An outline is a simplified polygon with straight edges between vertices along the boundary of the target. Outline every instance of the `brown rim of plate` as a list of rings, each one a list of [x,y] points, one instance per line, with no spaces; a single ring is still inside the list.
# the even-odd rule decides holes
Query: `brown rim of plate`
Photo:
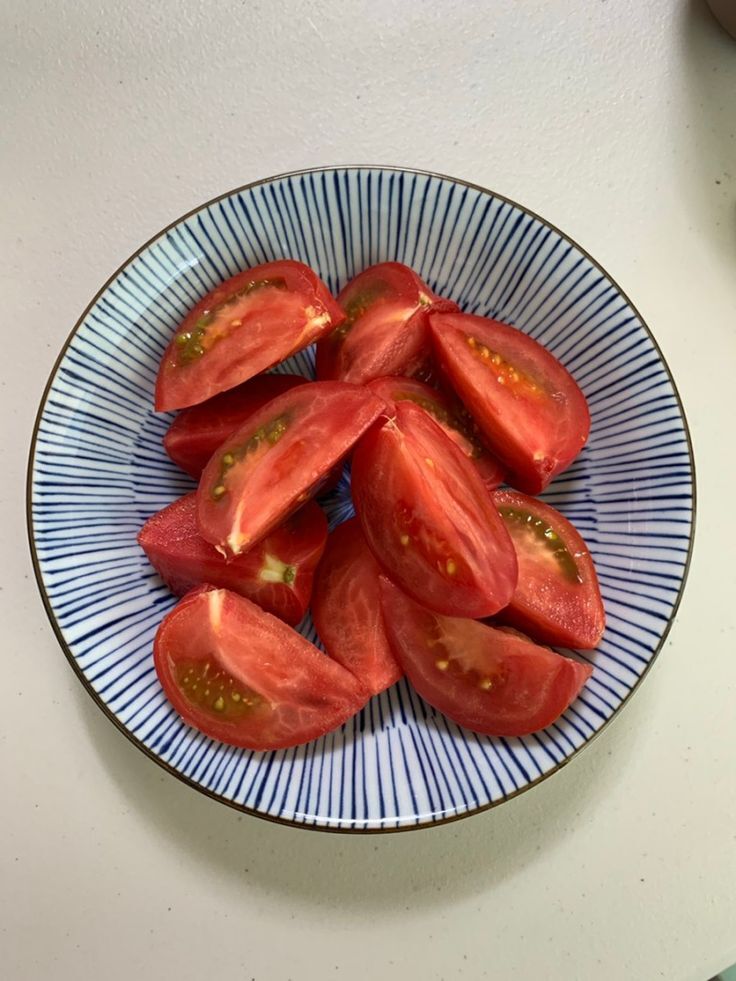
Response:
[[[33,428],[28,459],[26,486],[26,513],[29,544],[35,577],[47,615],[59,643],[78,678],[95,703],[113,724],[144,754],[180,781],[201,793],[242,813],[292,828],[339,834],[387,834],[439,827],[483,812],[500,805],[532,789],[559,771],[588,746],[620,713],[644,680],[661,651],[677,615],[689,573],[695,537],[697,506],[696,473],[691,434],[680,395],[666,360],[652,332],[628,296],[602,266],[579,244],[546,219],[510,198],[475,183],[425,170],[384,165],[348,165],[308,168],[280,174],[254,181],[225,192],[194,208],[170,223],[150,238],[123,262],[96,293],[74,325],[55,361],[43,391]],[[436,820],[393,827],[335,827],[305,823],[269,815],[235,802],[200,785],[164,761],[132,734],[96,693],[77,663],[58,624],[44,584],[35,544],[32,511],[32,485],[37,436],[47,399],[58,369],[73,338],[92,307],[126,267],[161,236],[193,215],[233,195],[279,180],[312,174],[368,170],[418,175],[451,182],[475,190],[504,202],[531,216],[577,249],[616,289],[636,315],[650,339],[671,384],[681,416],[687,443],[692,477],[692,518],[688,549],[681,582],[672,611],[656,649],[641,675],[618,707],[599,729],[567,757],[540,776],[496,801]]]

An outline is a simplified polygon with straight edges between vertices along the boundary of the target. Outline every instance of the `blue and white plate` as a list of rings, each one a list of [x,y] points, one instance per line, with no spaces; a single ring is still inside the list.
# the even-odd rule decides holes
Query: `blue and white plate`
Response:
[[[446,821],[503,802],[553,773],[600,731],[637,687],[662,645],[681,597],[691,551],[694,510],[694,472],[688,430],[674,383],[652,335],[629,300],[592,258],[546,221],[501,196],[461,181],[420,172],[374,167],[314,170],[268,179],[224,195],[184,217],[140,249],[98,293],[72,332],[55,366],[39,410],[29,466],[29,531],[36,573],[47,610],[62,647],[86,689],[114,723],[147,754],[191,786],[251,814],[300,826],[357,832],[404,829]],[[165,456],[160,442],[171,418],[152,411],[154,383],[160,358],[176,324],[201,295],[241,268],[289,256],[313,266],[335,293],[364,266],[393,259],[414,267],[434,290],[457,301],[464,310],[510,322],[543,343],[571,370],[587,396],[592,415],[592,435],[580,458],[543,495],[575,522],[594,554],[609,622],[601,647],[586,656],[595,669],[581,696],[557,723],[530,738],[492,739],[460,729],[423,703],[404,680],[371,702],[346,726],[304,747],[268,753],[247,752],[212,741],[183,723],[165,698],[153,668],[152,641],[158,623],[175,602],[136,545],[136,533],[148,516],[191,488],[191,483]],[[328,503],[333,524],[352,513],[346,478]],[[281,367],[312,377],[312,350]],[[315,640],[309,619],[301,630]]]

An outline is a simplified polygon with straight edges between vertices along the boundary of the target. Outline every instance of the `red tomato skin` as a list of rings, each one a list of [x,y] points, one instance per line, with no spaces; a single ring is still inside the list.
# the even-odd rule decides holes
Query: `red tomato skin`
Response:
[[[246,381],[306,347],[339,324],[344,314],[313,271],[303,264],[292,260],[280,260],[245,270],[225,281],[200,300],[186,316],[172,338],[163,355],[156,383],[155,411],[169,411],[197,404]],[[204,334],[198,338],[200,327]]]
[[[175,501],[147,521],[138,536],[138,541],[153,566],[173,593],[182,596],[198,585],[205,583],[239,593],[289,624],[296,625],[303,619],[311,598],[314,575],[327,540],[327,521],[320,507],[311,500],[252,549],[229,561],[199,535],[196,519],[196,493],[191,493]]]
[[[231,745],[260,752],[300,745],[317,738],[348,721],[366,702],[366,694],[353,676],[286,624],[235,592],[204,585],[187,594],[161,622],[154,641],[154,665],[165,694],[183,720],[209,737]],[[177,666],[184,659],[197,670],[198,680],[211,685],[210,702],[221,695],[226,710],[219,718],[212,706],[202,707],[188,698],[176,675]],[[234,691],[241,706],[246,694],[255,704],[238,718],[231,718]],[[204,674],[202,663],[211,665]]]
[[[340,381],[303,384],[274,399],[256,413],[219,448],[203,471],[197,493],[199,531],[203,538],[227,556],[237,555],[253,546],[318,490],[336,463],[344,458],[357,440],[387,409],[382,399],[366,389]],[[283,433],[274,431],[275,439],[263,437],[251,451],[252,438],[279,420],[283,420]],[[231,453],[236,462],[224,471],[223,459]]]
[[[463,412],[463,408],[446,393],[439,391],[416,379],[395,376],[376,379],[368,383],[368,387],[391,405],[399,401],[412,401],[428,413],[447,435],[473,463],[480,474],[487,489],[492,491],[504,481],[504,471],[501,465],[482,444],[473,431],[473,423]]]
[[[497,616],[498,621],[517,628],[541,643],[584,650],[597,648],[605,629],[605,612],[593,560],[582,537],[564,515],[546,503],[509,489],[494,492],[493,500],[506,524],[516,549],[519,566],[519,580],[511,602]],[[530,515],[533,522],[527,522],[513,516],[503,516],[510,509],[517,514]],[[545,531],[556,534],[555,544],[543,537]]]
[[[427,315],[430,310],[457,310],[456,305],[435,295],[416,273],[408,267],[396,262],[386,262],[369,267],[351,280],[340,293],[338,299],[347,319],[317,344],[316,374],[319,379],[343,380],[363,385],[375,378],[390,375],[412,375],[427,370],[430,352],[427,330]],[[367,301],[361,305],[360,299],[367,296]],[[377,290],[379,295],[371,297]]]
[[[370,695],[378,694],[398,681],[403,673],[390,648],[383,625],[379,586],[380,568],[366,544],[357,518],[342,523],[330,534],[325,552],[318,568],[312,600],[312,615],[317,632],[330,656],[353,674],[363,685]]]
[[[460,726],[485,735],[510,737],[527,735],[545,728],[557,720],[575,699],[592,672],[592,668],[540,646],[520,634],[467,619],[445,617],[421,607],[383,576],[381,583],[384,622],[392,648],[413,686],[422,698]]]
[[[439,365],[477,423],[488,447],[507,469],[507,482],[530,494],[540,493],[556,475],[564,471],[579,453],[586,441],[590,430],[590,415],[585,397],[573,378],[554,356],[529,336],[509,325],[491,319],[465,314],[432,313],[429,318],[429,331]],[[482,353],[503,359],[499,367],[481,357]]]
[[[196,480],[213,454],[231,434],[243,425],[252,414],[277,396],[305,382],[305,377],[288,374],[264,374],[255,377],[239,386],[215,396],[207,401],[182,410],[174,420],[164,437],[164,448],[174,463]]]
[[[517,563],[513,546],[481,477],[466,456],[423,409],[409,401],[395,403],[391,420],[367,433],[358,443],[352,461],[352,492],[355,509],[369,547],[388,576],[421,604],[448,615],[484,618],[503,608],[510,600],[517,582]]]

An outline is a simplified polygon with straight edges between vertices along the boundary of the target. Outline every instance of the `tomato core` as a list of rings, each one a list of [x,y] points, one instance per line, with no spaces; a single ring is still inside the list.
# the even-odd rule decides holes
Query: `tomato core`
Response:
[[[177,661],[174,667],[174,676],[185,698],[193,705],[205,711],[216,719],[235,720],[243,717],[265,701],[258,693],[240,684],[235,678],[222,668],[215,667],[208,661],[186,659]]]
[[[579,571],[577,562],[563,541],[550,525],[542,519],[524,510],[506,506],[499,508],[499,512],[504,518],[513,522],[516,528],[523,528],[534,544],[545,546],[549,557],[556,562],[566,579],[572,582],[582,583],[583,579]]]
[[[197,320],[192,330],[177,335],[176,340],[179,364],[188,364],[205,354],[219,340],[226,336],[233,329],[241,326],[242,322],[236,319],[229,324],[221,323],[216,330],[210,330],[215,322],[228,307],[234,305],[239,299],[256,291],[267,287],[282,289],[286,288],[285,280],[281,278],[254,280],[232,293],[225,299],[210,309],[206,309]]]

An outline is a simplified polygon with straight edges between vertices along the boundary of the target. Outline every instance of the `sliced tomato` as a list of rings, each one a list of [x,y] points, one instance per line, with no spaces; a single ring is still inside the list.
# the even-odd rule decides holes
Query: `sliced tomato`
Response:
[[[391,420],[365,434],[354,452],[352,468],[353,501],[368,545],[388,575],[420,603],[448,615],[484,617],[503,608],[510,600],[517,582],[517,562],[512,542],[481,478],[469,459],[422,408],[410,401],[397,402]]]
[[[154,641],[154,664],[165,694],[183,719],[209,737],[236,746],[257,750],[270,750],[299,745],[323,735],[347,721],[366,701],[365,693],[353,675],[316,648],[292,628],[243,597],[227,590],[202,587],[187,595],[162,621]]]
[[[529,493],[537,494],[578,455],[589,435],[590,417],[585,397],[570,374],[546,349],[520,330],[495,320],[464,314],[439,313],[430,314],[430,330],[438,361],[478,425],[489,448],[509,470],[508,482]]]
[[[262,374],[230,390],[222,393],[202,403],[183,410],[175,419],[164,437],[163,444],[168,455],[179,467],[193,477],[198,478],[212,455],[231,433],[241,427],[254,412],[277,396],[305,382],[305,377],[289,374]]]
[[[581,649],[594,649],[598,644],[605,628],[605,613],[593,560],[583,539],[571,523],[558,511],[549,505],[518,492],[503,489],[494,493],[493,500],[510,534],[516,550],[519,567],[519,581],[510,603],[499,615],[500,620],[524,631],[540,642]]]
[[[349,452],[355,442],[386,409],[383,400],[367,389],[340,382],[323,382],[302,385],[276,398],[251,416],[247,422],[226,440],[204,469],[197,493],[199,530],[202,536],[226,555],[238,555],[254,545],[318,490],[331,468]]]
[[[427,314],[430,309],[457,309],[455,304],[437,297],[412,269],[397,262],[385,262],[366,269],[347,284],[337,298],[346,315],[342,324],[319,343],[317,349],[317,377],[321,379],[338,379],[362,385],[375,378],[390,375],[412,375],[426,368],[428,360]]]
[[[155,407],[157,411],[168,411],[200,403],[247,380],[309,345],[342,321],[342,311],[325,286],[310,268],[294,260],[280,260],[246,270],[227,280],[200,300],[181,323],[163,355],[156,385]]]
[[[180,596],[202,583],[230,589],[248,598],[269,612],[294,625],[302,621],[310,601],[315,570],[327,541],[327,521],[320,507],[311,500],[251,549],[228,562],[218,551],[199,535],[196,518],[196,493],[191,493],[175,501],[147,521],[138,536],[138,541],[153,566],[173,593]]]
[[[592,668],[540,646],[517,632],[492,627],[470,619],[446,617],[419,606],[383,576],[381,582],[384,623],[394,652],[415,689],[427,702],[458,724],[479,733],[495,736],[521,736],[540,730],[553,723],[575,699],[592,672]]]
[[[403,673],[391,650],[383,627],[378,580],[381,570],[366,543],[357,519],[353,518],[341,524],[330,534],[326,550],[318,569],[312,601],[312,615],[316,629],[329,655],[359,679],[370,695],[378,694],[396,682]]]
[[[459,404],[447,394],[436,390],[418,380],[394,376],[377,379],[369,383],[369,387],[390,404],[402,401],[413,402],[429,413],[448,436],[476,466],[487,488],[492,491],[504,481],[504,472],[500,463],[488,452],[479,439],[472,420]]]

